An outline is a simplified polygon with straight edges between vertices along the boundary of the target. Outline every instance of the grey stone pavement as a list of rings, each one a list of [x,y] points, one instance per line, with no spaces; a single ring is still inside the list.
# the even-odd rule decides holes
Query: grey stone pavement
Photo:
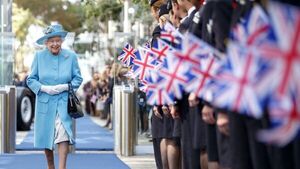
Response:
[[[127,157],[118,155],[119,159],[122,161],[132,169],[154,169],[156,168],[155,163],[152,147],[152,142],[149,141],[150,139],[143,135],[139,135],[138,142],[140,143],[137,147],[137,154],[133,156],[129,156]],[[27,132],[19,132],[18,130],[16,137],[16,144],[20,144],[27,134]],[[74,153],[87,153],[85,154],[94,153],[104,154],[107,153],[115,153],[111,151],[77,151]],[[102,120],[98,117],[91,117],[93,121],[97,124],[101,126],[104,126],[105,122],[106,121]],[[15,153],[19,154],[40,153],[44,153],[40,151],[18,151]]]

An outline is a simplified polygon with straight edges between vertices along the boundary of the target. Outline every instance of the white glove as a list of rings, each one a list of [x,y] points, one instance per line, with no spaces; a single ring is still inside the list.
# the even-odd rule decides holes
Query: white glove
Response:
[[[68,84],[58,84],[60,85],[55,85],[54,88],[55,90],[59,91],[59,93],[63,92],[68,90]]]
[[[60,93],[56,88],[55,90],[55,86],[48,86],[42,85],[41,87],[41,91],[46,93],[50,95],[55,95]]]

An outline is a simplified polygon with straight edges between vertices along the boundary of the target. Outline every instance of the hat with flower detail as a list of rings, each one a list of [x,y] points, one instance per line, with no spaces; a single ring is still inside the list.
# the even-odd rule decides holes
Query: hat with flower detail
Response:
[[[55,25],[51,25],[47,27],[46,28],[43,32],[44,32],[44,36],[43,36],[36,41],[37,44],[42,45],[44,44],[46,40],[53,37],[58,37],[56,36],[63,38],[65,38],[68,33],[68,32],[63,29],[62,25],[58,24],[53,24]]]

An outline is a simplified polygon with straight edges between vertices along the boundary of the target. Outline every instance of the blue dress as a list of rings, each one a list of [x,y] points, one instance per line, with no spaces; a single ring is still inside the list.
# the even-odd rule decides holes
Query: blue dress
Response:
[[[27,83],[29,88],[36,94],[35,112],[34,127],[34,147],[38,148],[53,149],[54,147],[54,141],[55,123],[56,113],[58,113],[64,127],[70,139],[70,144],[74,144],[74,136],[72,130],[72,118],[68,115],[67,108],[68,92],[66,91],[56,95],[50,95],[44,92],[40,91],[41,85],[51,85],[66,84],[70,82],[75,89],[79,87],[82,83],[82,79],[77,59],[77,55],[73,52],[69,50],[62,49],[58,55],[54,55],[47,49],[37,52],[33,61],[30,74],[27,79]]]

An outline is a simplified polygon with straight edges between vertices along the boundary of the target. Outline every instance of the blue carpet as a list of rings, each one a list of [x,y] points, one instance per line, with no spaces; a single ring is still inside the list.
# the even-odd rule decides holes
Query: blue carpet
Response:
[[[68,157],[67,164],[67,168],[70,169],[129,169],[129,167],[120,160],[116,155],[112,154],[70,154]],[[0,155],[0,169],[46,169],[47,165],[46,160],[44,154],[13,154],[15,155],[9,154],[3,154],[5,155]],[[55,155],[55,163],[57,169],[58,167],[58,157],[59,156]]]
[[[89,116],[84,117],[76,120],[76,150],[99,150],[103,151],[108,150],[113,150],[114,142],[113,137],[113,133],[107,129],[101,127],[93,122]],[[16,144],[16,149],[19,150],[38,150],[34,148],[33,147],[34,136],[33,131],[30,131],[21,144],[17,145]]]

